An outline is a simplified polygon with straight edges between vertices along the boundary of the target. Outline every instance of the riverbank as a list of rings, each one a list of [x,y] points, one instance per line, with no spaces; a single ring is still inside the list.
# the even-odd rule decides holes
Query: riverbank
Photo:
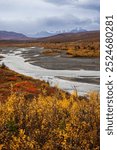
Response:
[[[74,79],[75,78],[87,78],[87,77],[91,79],[95,78],[99,78],[99,71],[85,70],[53,70],[47,69],[37,66],[33,65],[28,62],[25,62],[25,60],[22,56],[21,58],[21,50],[16,52],[16,51],[12,53],[2,54],[4,57],[1,63],[6,63],[4,64],[10,68],[10,69],[15,71],[21,74],[33,77],[33,78],[43,80],[49,83],[50,85],[50,86],[54,87],[56,86],[63,90],[68,92],[71,93],[75,90],[77,90],[78,94],[83,95],[84,95],[91,91],[99,91],[99,85],[95,84],[80,82],[73,81],[69,80],[66,80],[58,78],[59,77],[69,77]]]
[[[98,92],[90,92],[94,90],[99,91],[99,85],[91,84],[76,81],[74,82],[69,80],[74,79],[77,77],[84,79],[83,81],[88,78],[99,78],[99,71],[83,70],[53,70],[42,68],[28,63],[22,56],[21,50],[10,49],[8,47],[9,51],[1,54],[2,58],[0,70],[0,102],[1,120],[0,127],[1,131],[0,138],[0,148],[6,149],[14,149],[14,147],[21,149],[39,149],[46,149],[50,148],[55,149],[66,149],[69,145],[70,149],[78,148],[89,149],[91,148],[99,150],[100,128],[100,100]],[[70,92],[74,90],[74,94],[69,94],[66,90]],[[9,66],[12,70],[8,69],[5,65]],[[60,88],[54,86],[58,84]],[[32,76],[33,77],[24,76],[26,75]],[[18,73],[11,70],[17,71]],[[81,94],[82,96],[78,96]]]
[[[0,66],[0,102],[5,101],[6,101],[9,96],[14,93],[18,95],[21,94],[23,94],[24,95],[26,99],[33,99],[34,97],[38,97],[38,95],[43,94],[41,95],[49,96],[56,95],[57,92],[58,96],[61,92],[66,93],[55,87],[50,87],[49,83],[39,80],[34,79],[28,76],[27,76],[20,74],[17,73],[12,70],[11,70],[5,66]]]
[[[36,47],[21,48],[13,47],[5,47],[7,48],[2,48],[2,50],[1,50],[3,54],[10,54],[14,53],[21,56],[25,59],[25,61],[37,66],[39,66],[47,69],[58,70],[68,70],[66,69],[73,70],[78,70],[82,69],[87,70],[95,70],[99,71],[100,69],[100,59],[98,58],[82,57],[74,58],[67,55],[65,51],[59,51],[59,53],[54,53],[53,51],[53,55],[47,55],[43,52],[48,50],[42,48]]]

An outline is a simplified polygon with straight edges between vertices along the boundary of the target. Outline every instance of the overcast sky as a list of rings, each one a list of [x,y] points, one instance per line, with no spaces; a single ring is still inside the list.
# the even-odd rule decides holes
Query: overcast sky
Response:
[[[100,7],[99,0],[0,0],[0,30],[5,30],[10,31],[21,32],[26,34],[35,33],[45,30],[52,31],[74,29],[72,28],[80,27],[84,28],[88,30],[98,30],[100,25],[99,26],[99,22],[100,18],[99,19]]]

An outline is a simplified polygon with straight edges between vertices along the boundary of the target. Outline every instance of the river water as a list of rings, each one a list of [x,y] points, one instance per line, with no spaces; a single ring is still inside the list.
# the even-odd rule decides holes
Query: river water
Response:
[[[19,50],[17,51],[12,51],[12,50],[7,53],[2,53],[1,56],[5,56],[4,57],[0,63],[5,63],[6,67],[7,66],[11,69],[19,73],[32,77],[36,79],[44,80],[47,82],[49,82],[51,86],[56,86],[62,89],[71,93],[72,92],[75,90],[77,90],[78,94],[81,95],[87,94],[88,92],[93,91],[99,91],[99,85],[95,84],[92,84],[80,82],[72,81],[61,79],[58,77],[62,77],[79,78],[99,78],[100,74],[100,72],[99,71],[85,70],[57,70],[47,69],[37,66],[33,65],[28,62],[25,62],[25,60],[22,56],[22,49],[17,49]],[[25,48],[23,49],[24,51],[25,49]]]

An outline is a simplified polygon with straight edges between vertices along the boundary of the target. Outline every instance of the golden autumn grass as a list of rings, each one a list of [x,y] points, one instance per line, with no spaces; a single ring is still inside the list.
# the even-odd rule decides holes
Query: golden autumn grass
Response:
[[[40,43],[40,47],[41,46],[48,49],[50,50],[45,50],[43,53],[43,54],[48,55],[52,55],[63,52],[63,51],[67,53],[65,54],[67,54],[73,57],[99,57],[100,55],[100,45],[99,41],[80,41],[82,42],[77,42],[61,43]]]
[[[17,43],[13,42],[15,43],[10,42],[12,43],[3,42],[3,44],[1,41],[0,46],[3,47],[8,47],[6,46],[15,47],[44,47],[46,49],[48,49],[43,52],[44,55],[54,55],[62,52],[66,52],[66,54],[71,55],[73,57],[99,57],[100,55],[100,42],[98,41],[83,41],[79,42],[80,41],[76,42],[71,42],[59,43],[41,42],[33,42]]]
[[[0,81],[0,86],[4,86],[1,92],[8,93],[7,96],[3,96],[0,103],[0,149],[3,150],[99,150],[100,132],[100,118],[99,93],[90,93],[88,97],[81,97],[74,93],[70,95],[56,88],[51,88],[47,83],[27,77],[18,74],[6,68],[0,68],[1,74],[0,78],[2,83]],[[27,95],[32,94],[33,96],[27,99]],[[2,99],[6,98],[6,100]]]
[[[45,55],[49,55],[51,56],[55,55],[59,53],[65,53],[69,56],[74,57],[99,57],[100,55],[100,33],[99,31],[95,32],[97,31],[92,32],[94,31],[90,32],[83,33],[71,34],[62,34],[50,37],[40,39],[36,39],[31,41],[0,41],[0,46],[3,47],[35,47],[43,47],[48,50],[44,50],[43,54]]]

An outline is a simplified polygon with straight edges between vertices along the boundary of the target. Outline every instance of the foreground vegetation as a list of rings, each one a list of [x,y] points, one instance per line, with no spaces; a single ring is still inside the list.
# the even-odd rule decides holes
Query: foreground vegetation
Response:
[[[71,95],[60,90],[56,88],[49,87],[49,84],[43,81],[35,80],[31,78],[18,74],[10,70],[3,65],[0,68],[0,95],[1,93],[0,102],[0,149],[3,150],[99,150],[99,146],[100,136],[99,137],[100,129],[99,98],[99,94],[95,93],[90,93],[88,97],[82,97],[78,96],[75,92]]]
[[[23,95],[17,96],[13,94],[9,97],[7,102],[0,105],[0,115],[1,113],[0,122],[0,141],[2,149],[7,150],[48,150],[46,149],[55,150],[55,149],[62,150],[91,150],[95,149],[95,150],[99,149],[99,96],[93,92],[88,100],[84,99],[80,100],[72,95],[67,99],[63,93],[61,98],[57,99],[56,96],[47,96],[39,95],[39,97],[29,101],[26,100]]]
[[[29,100],[33,98],[38,96],[40,94],[47,96],[49,95],[51,96],[55,94],[56,92],[59,93],[61,92],[61,90],[54,87],[50,87],[49,84],[43,81],[37,80],[30,77],[25,76],[17,73],[11,70],[10,70],[3,64],[1,68],[0,66],[0,102],[5,102],[9,95],[10,96],[12,91],[12,93],[22,94],[23,93],[26,99],[30,99]]]

